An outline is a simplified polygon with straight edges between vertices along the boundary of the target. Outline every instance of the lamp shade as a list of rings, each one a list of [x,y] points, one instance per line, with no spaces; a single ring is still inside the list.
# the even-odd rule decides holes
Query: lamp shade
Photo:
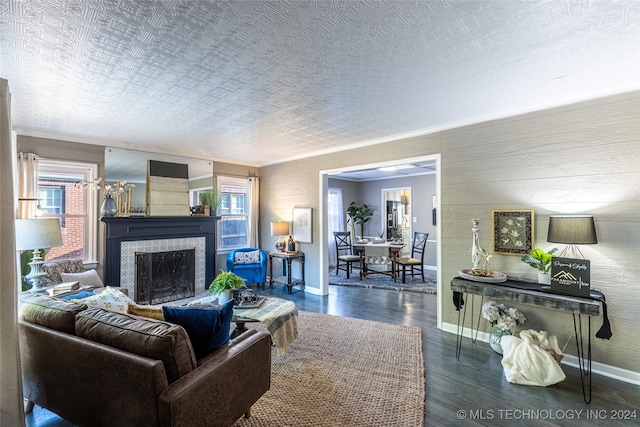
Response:
[[[59,219],[55,218],[47,218],[45,219],[18,219],[15,221],[16,243],[16,250],[27,250],[49,248],[63,245],[63,243]]]
[[[288,235],[289,233],[289,222],[271,222],[271,236],[279,236]]]
[[[568,215],[566,216],[550,216],[547,241],[553,243],[574,244],[597,244],[597,239],[593,216],[589,215]]]

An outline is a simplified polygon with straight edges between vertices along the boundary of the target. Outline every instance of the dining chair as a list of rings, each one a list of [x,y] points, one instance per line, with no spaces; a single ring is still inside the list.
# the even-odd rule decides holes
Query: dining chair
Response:
[[[402,267],[402,283],[405,283],[406,277],[406,269],[409,268],[411,276],[413,277],[419,268],[423,283],[425,281],[424,270],[424,257],[426,244],[428,237],[428,233],[415,232],[412,246],[411,255],[410,257],[399,258],[396,263],[398,268]]]
[[[340,270],[345,270],[348,279],[353,268],[354,262],[359,268],[360,262],[360,256],[353,254],[353,251],[351,239],[351,234],[348,230],[344,232],[333,232],[336,246],[336,274],[338,274]]]

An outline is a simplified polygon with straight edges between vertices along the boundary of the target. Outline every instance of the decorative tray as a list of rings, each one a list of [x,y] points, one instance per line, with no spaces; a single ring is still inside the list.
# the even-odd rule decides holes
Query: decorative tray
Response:
[[[466,279],[479,282],[492,283],[496,283],[505,282],[507,279],[507,275],[501,272],[495,271],[491,271],[491,276],[477,276],[472,274],[471,270],[466,269],[459,271],[459,276]]]
[[[266,299],[266,297],[259,297],[257,301],[252,303],[241,303],[237,304],[234,308],[237,309],[259,308],[262,304]]]

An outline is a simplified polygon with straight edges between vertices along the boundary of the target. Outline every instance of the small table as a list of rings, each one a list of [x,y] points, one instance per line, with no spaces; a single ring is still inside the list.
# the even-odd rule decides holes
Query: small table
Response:
[[[254,308],[234,308],[232,321],[236,323],[236,327],[230,338],[234,338],[247,330],[245,324],[252,322],[259,322],[263,324],[272,337],[272,341],[276,348],[279,354],[283,354],[289,344],[296,340],[298,336],[297,323],[298,312],[294,302],[272,297],[267,297],[263,303],[258,307]]]
[[[271,252],[269,255],[269,265],[270,279],[269,284],[271,289],[273,286],[273,282],[279,283],[286,286],[288,294],[292,294],[292,288],[299,285],[303,290],[305,283],[305,254],[302,252],[289,253],[291,252]],[[283,260],[283,275],[274,279],[274,276],[272,264],[273,258],[279,258]],[[292,278],[292,260],[298,260],[301,264],[301,278]]]
[[[359,244],[357,243],[352,245],[353,249],[358,251],[360,255],[360,279],[369,274],[385,274],[391,276],[395,283],[397,276],[396,268],[396,264],[398,257],[399,253],[405,245],[402,243],[389,243],[388,246],[391,257],[391,271],[385,271],[367,270],[364,261],[365,248],[366,244]]]
[[[454,303],[458,312],[458,321],[456,335],[456,360],[460,358],[467,306],[464,302],[464,295],[469,294],[481,296],[480,307],[483,305],[484,297],[488,297],[542,307],[549,309],[563,311],[572,314],[582,388],[585,403],[589,404],[591,400],[591,381],[592,375],[591,346],[591,317],[596,317],[600,315],[600,301],[591,298],[554,293],[540,284],[513,280],[497,283],[483,283],[455,276],[451,281],[451,290],[458,293],[462,296],[461,300],[454,296]],[[581,315],[587,315],[587,352],[584,351]],[[473,317],[470,334],[473,343],[475,342],[473,324]],[[481,310],[479,311],[476,326],[476,338],[481,315]],[[473,316],[473,299],[472,301],[472,318]]]

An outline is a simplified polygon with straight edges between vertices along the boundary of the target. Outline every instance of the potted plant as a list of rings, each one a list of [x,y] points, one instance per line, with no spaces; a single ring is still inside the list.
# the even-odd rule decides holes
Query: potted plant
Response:
[[[218,303],[222,306],[232,299],[232,292],[241,288],[246,287],[244,279],[229,271],[224,271],[221,269],[219,273],[211,283],[208,292],[210,294],[218,295]]]
[[[521,261],[522,261],[539,270],[538,275],[538,283],[550,284],[550,274],[551,262],[555,252],[558,250],[554,248],[547,252],[541,249],[537,248],[531,250],[530,254],[521,257]]]
[[[199,194],[200,203],[204,206],[210,206],[210,215],[215,215],[217,209],[220,204],[222,197],[218,196],[217,192],[213,189],[209,189],[201,192]]]
[[[366,204],[362,204],[354,201],[349,206],[347,210],[347,215],[350,217],[354,224],[359,224],[361,228],[361,233],[360,238],[364,238],[364,224],[372,218],[374,211],[373,207]]]

